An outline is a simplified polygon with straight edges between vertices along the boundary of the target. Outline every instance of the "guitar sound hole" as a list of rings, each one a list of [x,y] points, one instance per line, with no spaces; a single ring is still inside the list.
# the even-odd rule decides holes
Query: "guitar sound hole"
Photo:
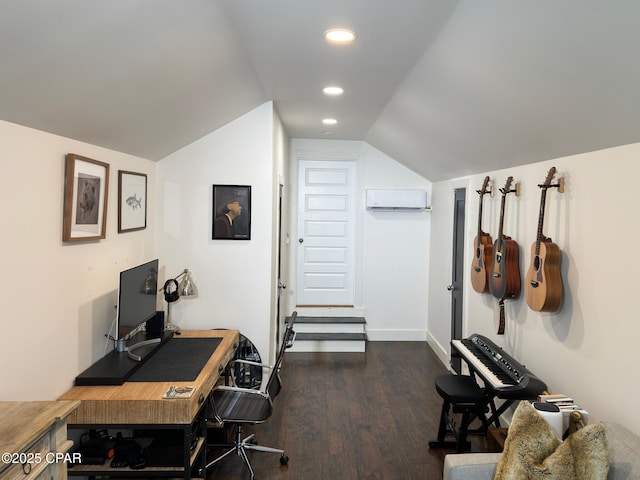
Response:
[[[541,263],[541,261],[539,256],[537,256],[534,258],[533,265],[535,270],[538,271],[539,271]]]

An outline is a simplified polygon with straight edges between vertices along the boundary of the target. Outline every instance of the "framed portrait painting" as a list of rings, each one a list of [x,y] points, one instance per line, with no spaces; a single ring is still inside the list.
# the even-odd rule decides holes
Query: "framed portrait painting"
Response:
[[[146,228],[147,206],[147,176],[144,174],[119,170],[118,173],[118,232],[121,233],[145,229]]]
[[[109,171],[109,164],[74,154],[67,154],[65,166],[65,180],[63,218],[63,241],[78,241],[100,239],[106,238],[107,199],[108,195]]]
[[[251,235],[251,187],[238,185],[213,185],[212,233],[212,239],[249,240]]]

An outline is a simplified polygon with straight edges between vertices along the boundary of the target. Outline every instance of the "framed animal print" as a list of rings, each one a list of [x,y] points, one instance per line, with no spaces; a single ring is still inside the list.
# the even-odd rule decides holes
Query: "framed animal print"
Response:
[[[118,232],[121,233],[145,229],[146,228],[147,208],[147,176],[144,174],[119,170],[118,175]]]
[[[109,172],[109,164],[74,154],[67,154],[65,164],[65,179],[63,217],[63,242],[104,239],[106,235],[106,225]]]

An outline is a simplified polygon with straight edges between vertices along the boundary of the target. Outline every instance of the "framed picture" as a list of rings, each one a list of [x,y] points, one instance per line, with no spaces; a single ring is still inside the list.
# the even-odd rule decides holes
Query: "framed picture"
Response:
[[[251,215],[251,186],[227,185],[213,185],[212,233],[212,239],[250,240]]]
[[[63,241],[78,241],[100,239],[105,238],[106,230],[107,203],[109,176],[109,164],[74,154],[67,154],[65,168],[65,183],[63,217]]]
[[[147,176],[144,174],[119,170],[118,173],[118,232],[120,233],[146,229],[147,205]]]

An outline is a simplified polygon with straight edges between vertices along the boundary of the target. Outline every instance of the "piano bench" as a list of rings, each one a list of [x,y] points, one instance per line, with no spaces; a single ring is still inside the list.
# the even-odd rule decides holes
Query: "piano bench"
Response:
[[[458,453],[469,450],[471,444],[466,440],[468,434],[479,434],[486,435],[489,426],[486,414],[489,410],[489,403],[490,399],[471,376],[448,374],[437,375],[435,382],[436,390],[443,400],[437,440],[429,442],[429,448],[455,448]],[[477,429],[469,429],[470,424],[477,418],[482,422],[482,427]],[[452,413],[462,414],[459,427],[457,426]],[[453,435],[456,441],[445,441],[446,435]]]

